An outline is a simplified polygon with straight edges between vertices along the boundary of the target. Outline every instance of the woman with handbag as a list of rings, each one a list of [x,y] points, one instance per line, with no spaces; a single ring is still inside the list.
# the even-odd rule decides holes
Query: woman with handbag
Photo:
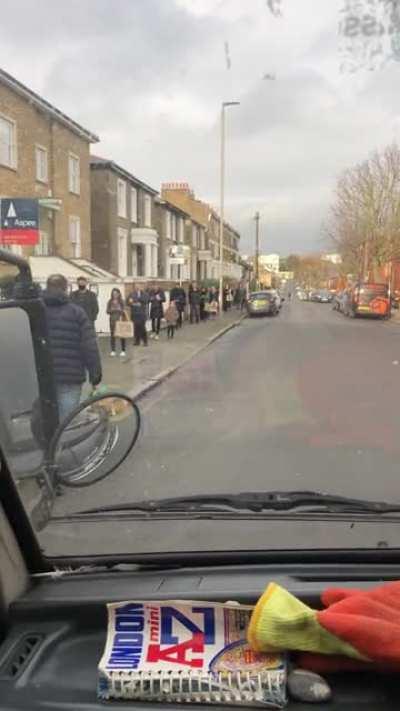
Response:
[[[120,290],[117,288],[113,288],[111,292],[111,297],[108,302],[107,307],[107,313],[110,319],[110,339],[111,349],[110,356],[115,357],[116,355],[116,326],[118,322],[126,317],[124,309],[124,302]],[[126,342],[125,338],[121,338],[121,348],[120,357],[126,357]]]

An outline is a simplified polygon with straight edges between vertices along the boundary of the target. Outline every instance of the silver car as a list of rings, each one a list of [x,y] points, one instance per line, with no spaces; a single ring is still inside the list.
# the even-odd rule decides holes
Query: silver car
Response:
[[[276,291],[271,289],[272,290],[267,290],[250,293],[247,302],[247,310],[249,316],[264,315],[270,315],[275,316],[279,313],[281,302],[280,298]]]

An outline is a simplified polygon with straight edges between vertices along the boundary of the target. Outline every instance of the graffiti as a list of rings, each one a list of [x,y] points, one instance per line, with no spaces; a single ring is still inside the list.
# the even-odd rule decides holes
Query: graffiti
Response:
[[[344,0],[340,15],[339,28],[339,49],[341,57],[340,68],[342,72],[355,72],[360,69],[372,70],[381,68],[390,61],[400,61],[400,0]]]

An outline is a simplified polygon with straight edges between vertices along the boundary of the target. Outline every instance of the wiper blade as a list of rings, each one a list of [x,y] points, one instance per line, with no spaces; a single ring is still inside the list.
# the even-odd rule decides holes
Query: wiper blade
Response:
[[[183,496],[131,502],[97,507],[77,512],[73,515],[136,511],[148,513],[179,512],[193,513],[231,511],[240,511],[260,513],[267,511],[288,511],[305,508],[320,512],[380,513],[400,512],[400,504],[351,498],[322,492],[306,491],[269,491],[265,492],[244,492],[236,494],[214,494]]]

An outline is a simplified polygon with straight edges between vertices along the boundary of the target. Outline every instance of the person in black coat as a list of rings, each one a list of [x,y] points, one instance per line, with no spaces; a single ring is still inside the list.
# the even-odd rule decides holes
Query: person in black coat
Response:
[[[208,317],[208,313],[206,309],[206,303],[208,306],[208,291],[204,286],[201,290],[200,295],[200,320],[203,321],[207,319]]]
[[[137,299],[135,301],[134,297],[131,306],[131,312],[132,320],[134,324],[134,345],[138,347],[142,341],[144,346],[148,345],[146,325],[147,318],[144,310],[142,302]]]
[[[161,323],[164,314],[163,311],[163,305],[166,301],[164,290],[157,288],[151,292],[150,297],[150,316],[152,324],[152,332],[151,337],[153,337],[157,340],[159,339],[159,335]]]
[[[109,316],[110,332],[110,341],[111,349],[110,356],[115,358],[116,352],[116,340],[115,333],[117,322],[124,318],[125,310],[125,306],[120,289],[118,288],[113,288],[111,292],[111,296],[108,302],[106,311]],[[120,357],[126,357],[126,340],[121,337],[121,348]]]
[[[47,287],[43,294],[46,311],[49,345],[52,358],[57,395],[60,422],[79,404],[82,386],[88,373],[90,383],[95,387],[101,382],[102,378],[101,360],[93,324],[89,320],[83,309],[70,301],[67,294],[68,283],[64,276],[56,274],[49,277],[47,281]]]
[[[195,283],[189,295],[190,311],[190,323],[194,322],[199,323],[200,319],[200,313],[201,293],[196,284]]]
[[[174,301],[176,305],[178,311],[178,315],[177,328],[182,327],[183,314],[185,309],[186,303],[186,293],[183,287],[176,286],[171,289],[170,294],[170,301]]]
[[[78,289],[71,293],[71,301],[84,309],[90,321],[94,324],[97,318],[99,311],[99,307],[97,297],[95,293],[88,289],[88,281],[83,275],[77,278]]]
[[[134,303],[140,303],[146,320],[148,319],[149,315],[149,311],[148,307],[149,303],[149,292],[143,289],[137,288],[134,286],[132,291],[128,294],[127,301],[127,305],[131,307],[131,318],[133,322],[133,307],[132,309]]]

